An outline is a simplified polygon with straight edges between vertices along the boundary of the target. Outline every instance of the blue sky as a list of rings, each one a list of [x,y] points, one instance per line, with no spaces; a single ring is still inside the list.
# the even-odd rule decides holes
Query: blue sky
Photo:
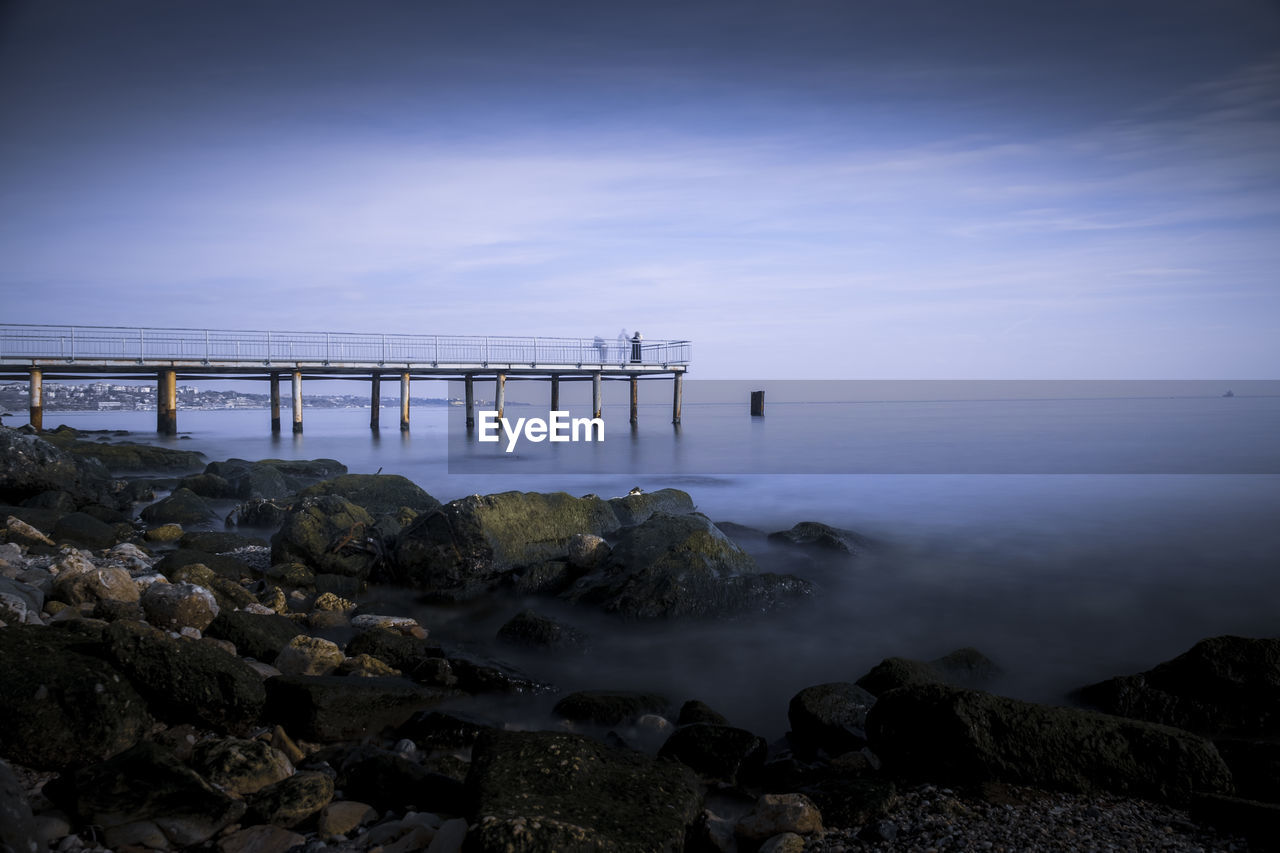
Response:
[[[422,3],[79,2],[0,6],[0,289],[6,322],[587,336],[638,328],[649,338],[692,338],[701,378],[1274,378],[1280,346],[1280,9],[1267,2],[952,2]]]

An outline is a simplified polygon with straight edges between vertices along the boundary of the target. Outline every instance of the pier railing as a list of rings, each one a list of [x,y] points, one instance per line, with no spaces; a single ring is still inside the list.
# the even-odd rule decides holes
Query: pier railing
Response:
[[[262,364],[303,362],[327,364],[528,364],[611,364],[640,363],[648,365],[687,364],[691,358],[691,342],[667,340],[641,341],[639,359],[634,358],[632,342],[621,339],[536,337],[384,334],[332,332],[243,331],[203,329],[0,324],[0,358],[31,359],[57,359],[72,363],[79,361],[191,361],[209,363],[241,362]]]

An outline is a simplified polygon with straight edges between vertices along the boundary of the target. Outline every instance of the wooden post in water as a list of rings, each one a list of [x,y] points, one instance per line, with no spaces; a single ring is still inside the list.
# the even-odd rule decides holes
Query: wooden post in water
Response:
[[[601,372],[597,371],[592,374],[592,418],[600,418],[602,415],[602,376]]]
[[[271,372],[269,381],[270,391],[270,402],[271,430],[273,434],[278,434],[281,430],[280,403],[280,374],[277,372]]]
[[[169,369],[159,371],[157,390],[157,432],[166,435],[173,435],[177,433],[176,371]]]
[[[292,430],[294,434],[301,434],[303,430],[302,395],[302,376],[300,370],[293,370],[291,382],[292,388],[292,407],[293,423]]]
[[[683,374],[678,372],[673,375],[673,418],[672,423],[678,426],[681,422],[682,396],[682,384]]]
[[[638,424],[638,378],[634,375],[630,377],[630,423],[634,425]]]
[[[380,392],[381,378],[379,372],[372,372],[371,391],[371,403],[370,426],[372,430],[376,430],[380,429]]]
[[[494,406],[499,420],[504,416],[505,400],[505,385],[506,377],[505,373],[499,372],[495,378],[495,391]]]
[[[751,416],[756,417],[764,417],[764,404],[765,392],[761,390],[751,392],[751,402],[750,404]]]
[[[408,432],[410,428],[410,375],[407,371],[401,373],[400,384],[400,430],[403,432]]]
[[[474,412],[474,396],[473,377],[470,373],[464,377],[465,397],[465,426],[468,431],[473,430],[475,425]]]
[[[550,405],[551,411],[558,411],[560,407],[560,377],[557,375],[552,375],[550,380],[551,384],[551,403]]]
[[[42,431],[43,391],[42,370],[38,368],[31,368],[29,376],[29,423],[37,432]]]

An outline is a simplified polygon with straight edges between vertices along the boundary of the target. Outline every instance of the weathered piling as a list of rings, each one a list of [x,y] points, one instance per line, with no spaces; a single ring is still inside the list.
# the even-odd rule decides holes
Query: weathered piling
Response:
[[[377,431],[380,427],[380,412],[381,406],[380,397],[381,375],[377,372],[372,372],[370,404],[370,428]]]
[[[633,425],[638,424],[638,378],[632,375],[629,380],[630,390],[630,417],[629,422]]]
[[[592,418],[598,418],[602,417],[602,376],[601,372],[597,371],[592,374]]]
[[[495,391],[494,406],[499,420],[504,416],[505,400],[505,387],[506,377],[505,373],[499,372],[495,378]]]
[[[464,377],[465,399],[465,426],[468,431],[473,430],[475,425],[474,410],[474,382],[472,374],[468,374]]]
[[[558,411],[560,399],[560,376],[553,374],[550,379],[551,389],[551,401],[550,406],[552,411]]]
[[[281,433],[280,399],[280,374],[277,372],[272,372],[269,377],[270,395],[270,404],[271,430],[273,434]]]
[[[292,405],[293,425],[292,430],[294,434],[301,434],[303,430],[302,395],[302,375],[300,370],[294,370],[292,374]]]
[[[750,412],[752,417],[764,417],[764,408],[765,392],[761,390],[751,392],[750,405]]]
[[[159,370],[157,385],[157,432],[164,435],[175,435],[177,431],[176,370]]]
[[[400,379],[400,428],[401,432],[405,432],[409,431],[410,425],[410,374],[402,371]]]
[[[672,424],[677,425],[681,424],[682,401],[682,384],[683,374],[679,373],[675,373],[673,379],[673,415]]]
[[[29,424],[37,431],[42,431],[43,390],[42,371],[38,368],[31,368],[29,374]]]

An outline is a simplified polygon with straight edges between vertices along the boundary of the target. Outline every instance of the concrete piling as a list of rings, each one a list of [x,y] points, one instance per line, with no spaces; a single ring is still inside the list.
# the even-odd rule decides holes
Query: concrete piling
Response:
[[[277,372],[272,372],[269,377],[270,395],[270,404],[271,430],[273,434],[281,433],[280,399],[280,374]]]
[[[301,434],[303,430],[302,395],[302,375],[300,370],[294,370],[292,374],[292,403],[293,425],[292,430],[294,434]]]
[[[472,374],[467,374],[464,379],[465,397],[465,426],[468,431],[473,430],[475,425],[474,408],[474,384]]]
[[[43,391],[42,372],[39,368],[31,368],[29,374],[29,423],[37,432],[42,431]]]
[[[673,416],[672,423],[678,426],[681,422],[682,398],[682,385],[683,373],[675,373],[673,376]]]
[[[381,375],[375,371],[372,375],[371,386],[370,409],[370,428],[377,431],[380,427],[380,410],[381,408],[380,397]]]
[[[157,432],[164,435],[176,435],[177,429],[176,371],[169,369],[159,371],[157,387]]]
[[[598,418],[602,417],[602,376],[601,372],[597,371],[592,374],[592,418]]]
[[[632,375],[629,380],[630,388],[630,423],[634,425],[638,424],[638,378]]]
[[[505,373],[499,372],[495,378],[495,389],[494,406],[499,420],[504,416],[505,400],[505,387],[506,377]]]
[[[410,374],[407,372],[402,372],[400,379],[400,428],[401,432],[408,432],[410,428]]]

